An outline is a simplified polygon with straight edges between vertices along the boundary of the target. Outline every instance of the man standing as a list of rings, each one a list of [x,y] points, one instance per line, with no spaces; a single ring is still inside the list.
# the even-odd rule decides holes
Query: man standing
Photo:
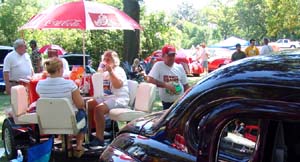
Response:
[[[257,47],[255,45],[255,40],[253,39],[250,40],[250,44],[245,50],[246,56],[248,57],[255,56],[259,55],[259,51]]]
[[[30,42],[30,46],[32,50],[31,59],[33,67],[35,73],[38,73],[42,72],[41,60],[42,60],[40,52],[38,50],[37,46],[37,42],[35,40],[31,40]]]
[[[269,41],[269,39],[268,38],[264,38],[264,40],[263,38],[264,44],[260,51],[260,55],[266,55],[271,53],[272,51],[273,53],[273,48],[272,47],[268,45]]]
[[[7,94],[11,95],[10,94],[11,87],[19,84],[19,80],[22,79],[28,79],[28,77],[30,77],[34,74],[32,65],[29,54],[27,53],[26,52],[26,48],[27,49],[25,41],[22,39],[17,39],[14,43],[13,48],[14,46],[14,50],[7,55],[4,60],[4,64],[3,73],[6,89]]]
[[[246,56],[246,54],[242,51],[241,50],[241,46],[238,42],[238,44],[236,44],[236,51],[232,54],[231,61],[234,61],[245,58]]]
[[[206,45],[205,43],[201,43],[201,48],[197,49],[197,56],[196,60],[201,62],[204,72],[204,75],[208,74],[208,57],[209,59],[208,53],[206,49]]]
[[[161,101],[162,99],[163,110],[167,109],[185,92],[189,87],[186,74],[182,66],[176,63],[175,64],[175,59],[176,51],[175,47],[171,45],[165,45],[162,49],[162,53],[163,61],[157,62],[155,63],[150,72],[148,76],[148,82],[152,83],[158,86],[159,88],[159,94]]]

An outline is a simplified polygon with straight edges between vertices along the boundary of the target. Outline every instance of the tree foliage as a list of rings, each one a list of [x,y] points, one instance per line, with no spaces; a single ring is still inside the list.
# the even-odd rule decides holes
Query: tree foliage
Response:
[[[299,11],[300,5],[300,1],[290,0],[212,0],[208,6],[196,9],[189,1],[185,1],[177,7],[179,8],[170,15],[163,12],[158,12],[150,13],[146,12],[141,0],[126,0],[126,2],[134,2],[131,4],[140,4],[139,20],[143,29],[138,37],[140,38],[139,51],[140,57],[144,58],[154,51],[161,48],[165,44],[172,44],[179,48],[189,48],[203,42],[211,44],[231,36],[235,36],[249,40],[250,38],[261,39],[264,37],[269,37],[275,40],[279,38],[290,38],[295,40],[300,38],[300,16]],[[85,40],[85,51],[92,56],[94,65],[96,66],[103,51],[110,49],[116,50],[122,58],[132,61],[124,53],[125,46],[127,46],[124,42],[124,31],[86,31],[61,29],[45,30],[30,30],[18,31],[18,28],[27,22],[32,16],[57,2],[42,0],[8,0],[0,2],[0,45],[11,45],[14,40],[21,37],[28,41],[32,39],[37,40],[39,46],[47,44],[56,44],[60,45],[68,51],[74,53],[82,53],[83,40]],[[102,0],[96,1],[108,4],[123,10],[125,0]],[[132,10],[129,5],[129,9],[138,17],[137,10]],[[60,3],[74,0],[59,0]],[[128,41],[129,44],[138,42],[134,42]]]

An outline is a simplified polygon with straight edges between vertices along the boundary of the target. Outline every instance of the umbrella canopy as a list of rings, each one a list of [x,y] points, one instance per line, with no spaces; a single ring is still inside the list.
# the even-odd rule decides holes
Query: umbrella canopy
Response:
[[[61,47],[57,45],[47,44],[49,45],[46,45],[40,48],[39,51],[41,53],[47,53],[49,49],[52,49],[57,50],[58,54],[58,55],[62,55],[66,53],[66,51]]]
[[[71,28],[75,29],[88,30],[119,29],[124,30],[128,30],[141,29],[141,27],[135,20],[130,17],[125,13],[113,7],[102,3],[96,2],[86,1],[82,0],[82,1],[69,2],[51,7],[44,11],[32,17],[26,24],[22,26],[19,30],[28,29],[36,29],[59,28]]]

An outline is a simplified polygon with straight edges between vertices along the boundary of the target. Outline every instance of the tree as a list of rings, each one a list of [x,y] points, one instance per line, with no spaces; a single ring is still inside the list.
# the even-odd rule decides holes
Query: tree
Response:
[[[174,20],[184,20],[192,23],[196,23],[199,17],[198,13],[193,4],[192,4],[188,2],[184,1],[179,5],[177,6],[178,10],[173,13]]]
[[[166,34],[169,30],[169,22],[167,18],[166,20],[166,16],[165,13],[161,12],[157,13],[146,14],[142,11],[141,16],[144,18],[141,20],[141,24],[143,28],[143,30],[141,33],[141,41],[142,57],[146,57],[147,56],[152,52],[156,50],[161,48],[164,45],[165,41]]]
[[[131,63],[132,62],[134,58],[138,57],[139,53],[140,46],[139,48],[140,36],[140,31],[138,30],[134,30],[136,31],[124,31],[124,46],[123,44],[124,50],[124,60],[125,60]],[[139,4],[137,0],[123,0],[124,10],[124,12],[128,14],[131,17],[137,22],[139,23],[140,17],[140,8]]]
[[[29,20],[31,16],[38,12],[41,7],[37,1],[38,0],[29,0],[25,1],[19,0],[13,0],[9,1],[6,1],[2,4],[0,6],[0,39],[0,44],[3,45],[12,45],[12,42],[18,38],[22,37],[21,36],[20,31],[19,33],[18,28],[22,25],[28,20]]]

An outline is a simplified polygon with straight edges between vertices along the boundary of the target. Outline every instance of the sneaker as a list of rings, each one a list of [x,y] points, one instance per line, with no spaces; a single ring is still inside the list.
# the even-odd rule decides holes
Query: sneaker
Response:
[[[92,149],[97,149],[101,148],[105,146],[104,143],[104,141],[102,141],[97,138],[93,139],[89,144],[89,148]]]

